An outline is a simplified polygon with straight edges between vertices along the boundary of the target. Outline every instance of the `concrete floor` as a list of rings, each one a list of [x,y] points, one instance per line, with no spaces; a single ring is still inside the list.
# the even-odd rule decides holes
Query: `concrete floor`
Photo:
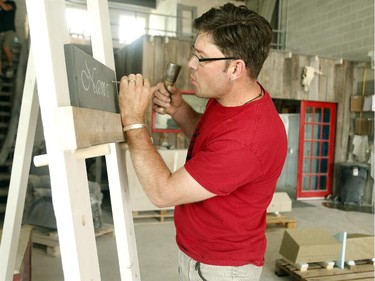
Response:
[[[175,244],[175,231],[173,222],[157,223],[144,222],[135,224],[139,263],[142,281],[167,281],[178,280],[177,269],[177,248]],[[295,202],[291,212],[282,214],[295,218],[297,222],[297,228],[321,227],[333,234],[345,231],[349,233],[361,233],[374,235],[374,215],[370,213],[351,211],[346,211],[322,206],[325,201],[319,200],[312,200],[314,201]],[[63,275],[60,257],[51,257],[47,255],[44,248],[34,245],[32,257],[32,281],[57,281],[64,280]],[[120,276],[117,259],[114,235],[109,234],[97,237],[97,244],[99,261],[102,280],[108,281],[120,280]],[[281,258],[279,251],[282,238],[285,228],[278,226],[269,226],[266,233],[268,241],[268,245],[265,258],[266,262],[262,272],[262,276],[261,280],[271,281],[275,280],[291,280],[289,276],[283,277],[278,277],[274,272],[275,260]],[[103,204],[103,221],[110,223],[112,218],[111,217],[110,207]]]

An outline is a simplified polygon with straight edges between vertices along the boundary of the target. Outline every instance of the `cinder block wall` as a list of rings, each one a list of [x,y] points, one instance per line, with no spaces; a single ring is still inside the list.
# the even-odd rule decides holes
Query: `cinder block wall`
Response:
[[[369,61],[368,52],[374,49],[374,0],[316,0],[312,1],[300,0],[289,0],[284,2],[286,6],[284,11],[287,13],[286,17],[285,28],[287,33],[286,42],[287,49],[293,52],[332,58],[341,58],[351,60],[355,58],[361,61]]]

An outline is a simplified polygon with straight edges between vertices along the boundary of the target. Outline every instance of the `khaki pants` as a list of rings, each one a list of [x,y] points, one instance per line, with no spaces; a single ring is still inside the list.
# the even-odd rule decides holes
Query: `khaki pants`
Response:
[[[250,264],[242,266],[217,266],[200,263],[196,261],[189,257],[180,250],[178,255],[179,267],[179,281],[259,281],[262,269],[263,268]]]

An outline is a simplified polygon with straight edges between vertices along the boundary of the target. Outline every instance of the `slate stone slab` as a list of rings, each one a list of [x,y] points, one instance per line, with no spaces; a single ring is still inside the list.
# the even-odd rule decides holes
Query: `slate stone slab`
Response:
[[[91,56],[72,44],[66,44],[64,47],[68,80],[69,86],[69,92],[72,106],[87,108],[110,112],[119,113],[117,84],[112,82],[116,80],[115,71],[96,60]]]

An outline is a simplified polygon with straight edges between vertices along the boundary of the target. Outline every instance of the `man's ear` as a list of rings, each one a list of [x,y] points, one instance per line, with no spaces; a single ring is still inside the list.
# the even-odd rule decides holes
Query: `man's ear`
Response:
[[[238,59],[238,60],[233,61],[228,69],[230,73],[229,72],[232,81],[237,79],[241,77],[242,75],[246,75],[246,66],[243,60]]]

